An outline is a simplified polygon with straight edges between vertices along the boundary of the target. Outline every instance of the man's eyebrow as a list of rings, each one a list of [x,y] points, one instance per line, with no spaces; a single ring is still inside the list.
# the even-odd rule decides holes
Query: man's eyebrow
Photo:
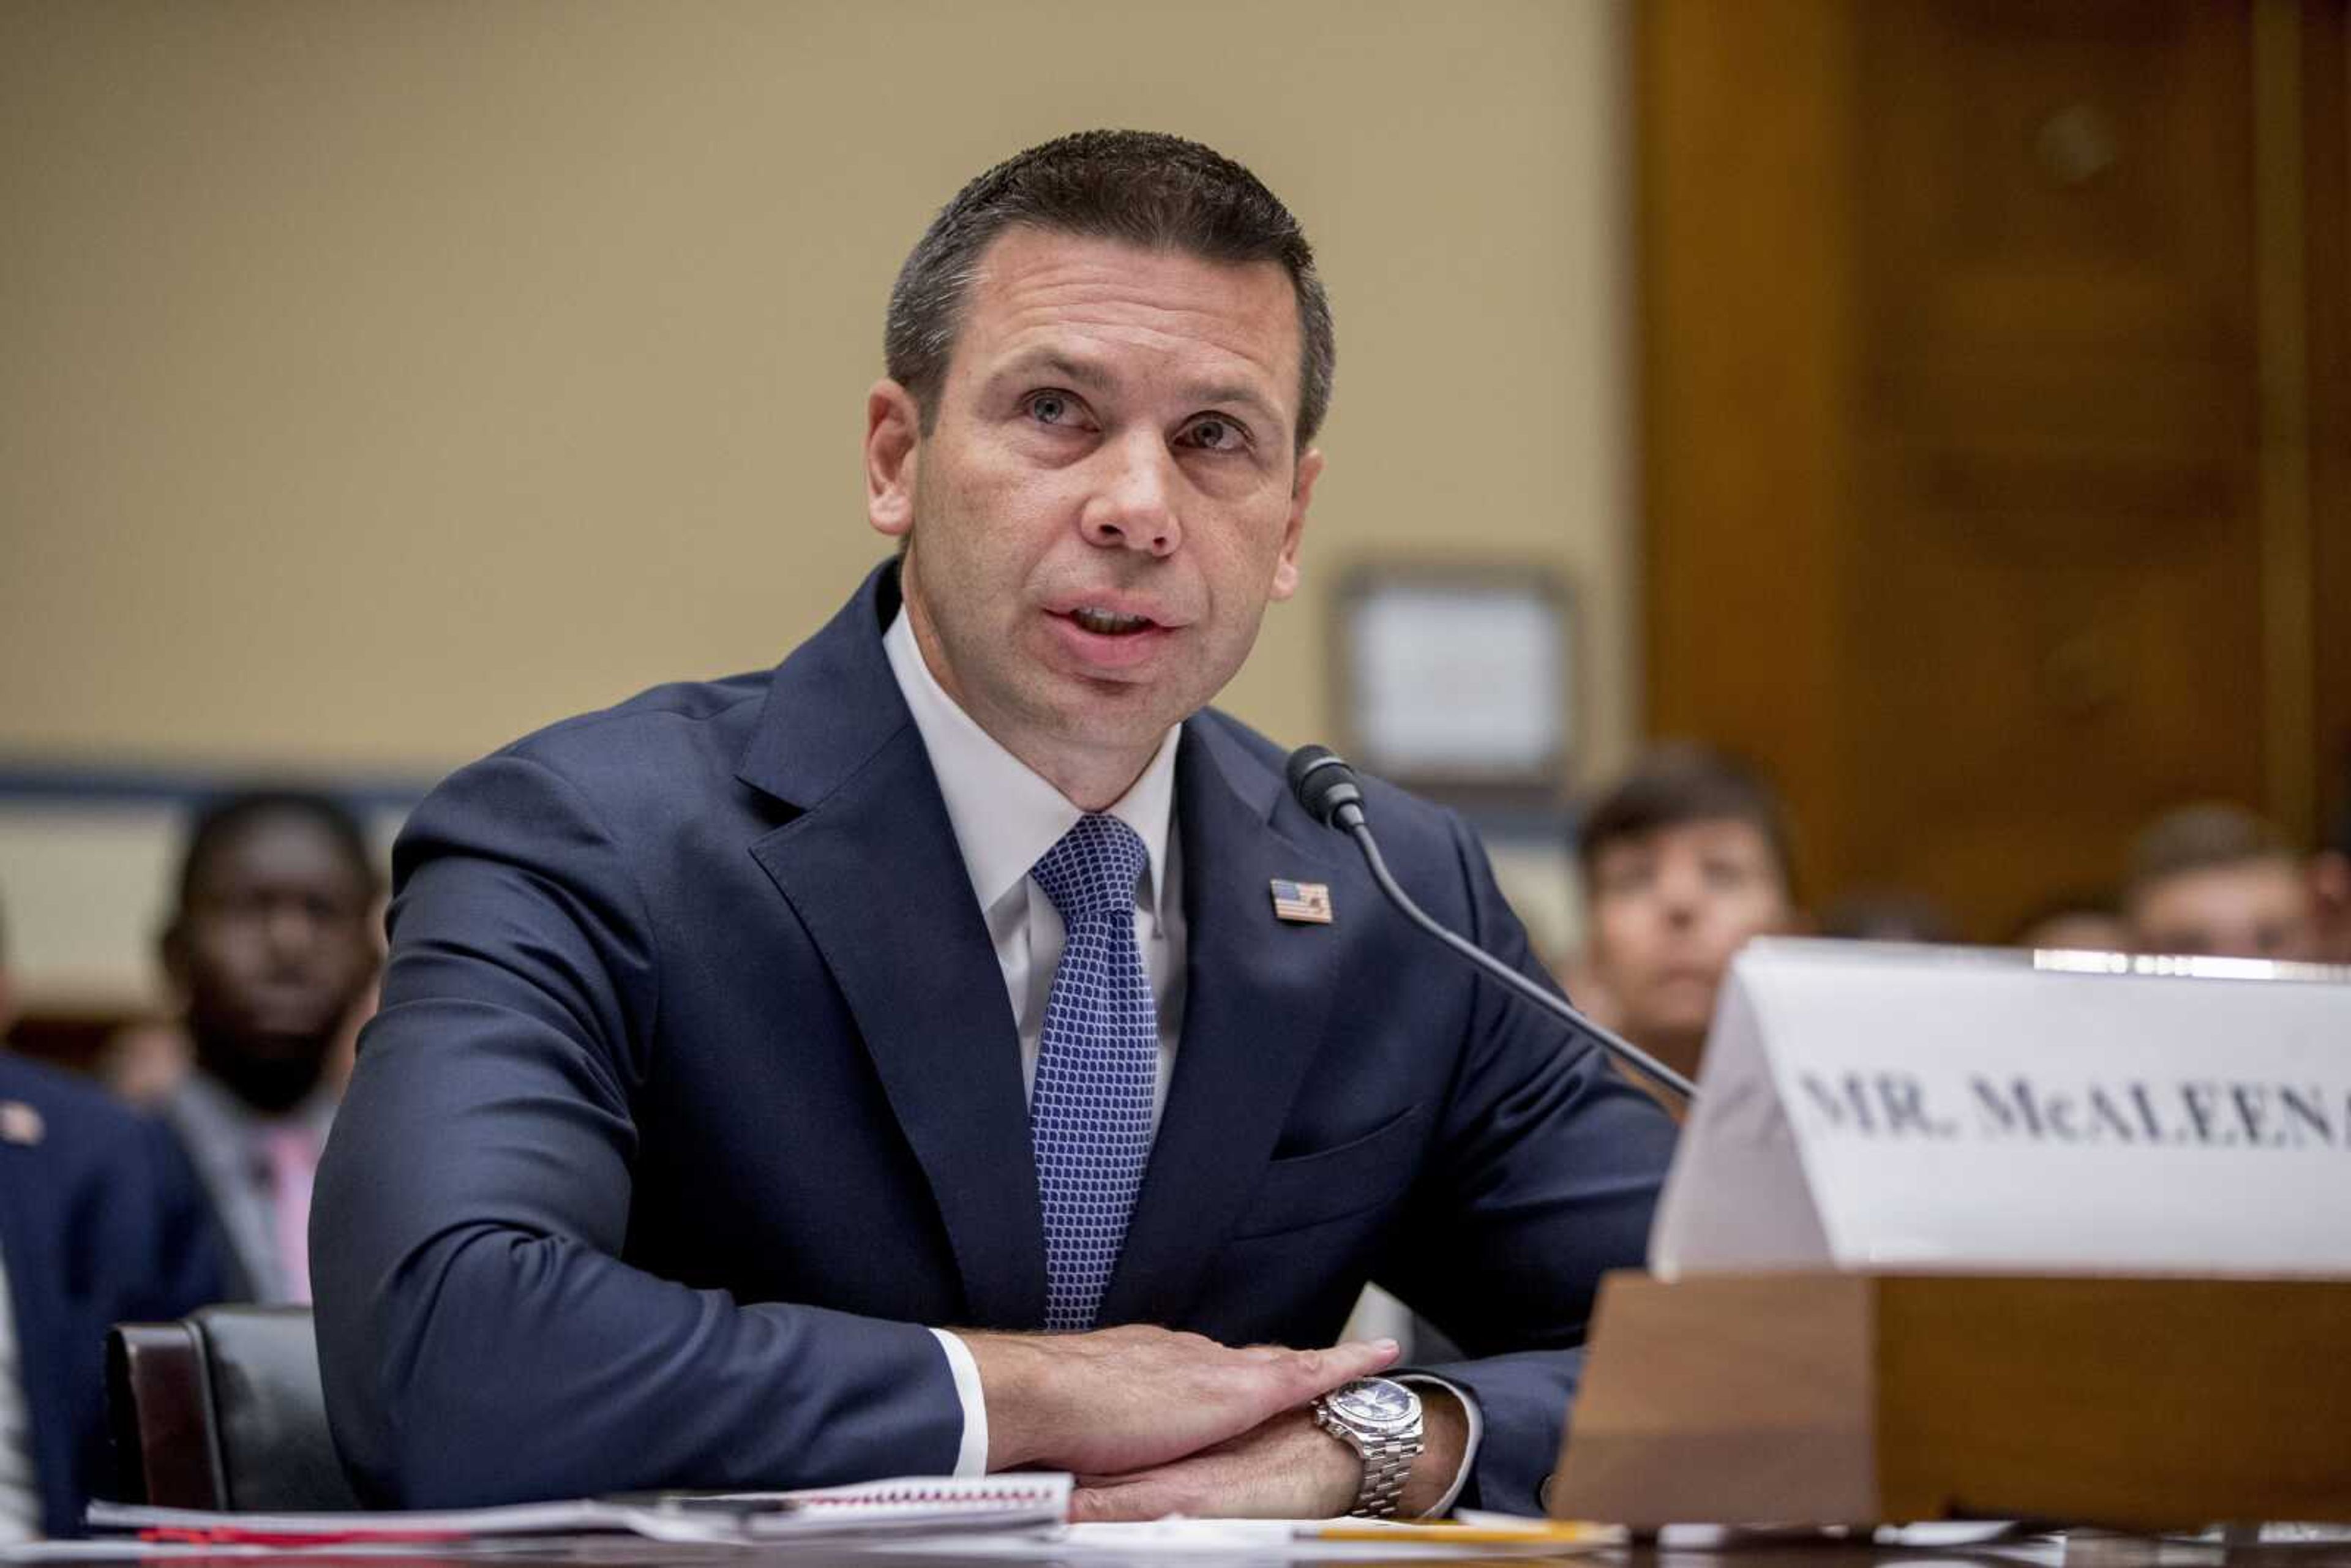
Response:
[[[1116,386],[1118,378],[1114,371],[1102,364],[1053,349],[1034,349],[1016,355],[999,366],[993,380],[1044,374],[1081,386]],[[1186,400],[1199,406],[1233,405],[1246,408],[1278,424],[1283,420],[1280,409],[1261,392],[1244,382],[1216,382],[1191,388]]]
[[[998,368],[997,374],[999,378],[1043,373],[1071,382],[1097,385],[1115,382],[1115,377],[1101,365],[1072,357],[1058,350],[1036,349],[1017,354]]]
[[[1237,404],[1260,412],[1268,417],[1278,420],[1280,413],[1276,405],[1256,389],[1241,383],[1211,384],[1196,390],[1194,394],[1194,400],[1205,405]]]

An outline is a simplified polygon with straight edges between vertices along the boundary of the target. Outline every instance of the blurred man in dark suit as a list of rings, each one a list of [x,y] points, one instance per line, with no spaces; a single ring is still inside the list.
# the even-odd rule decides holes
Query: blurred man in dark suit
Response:
[[[167,1130],[116,1103],[93,1086],[0,1048],[0,1541],[78,1533],[83,1508],[106,1478],[104,1334],[114,1322],[176,1318],[223,1296],[220,1250],[193,1175]],[[0,949],[0,1039],[12,1018],[4,952]]]
[[[368,1491],[420,1503],[670,1484],[758,1485],[1040,1466],[1079,1471],[1084,1514],[1421,1512],[1462,1498],[1531,1512],[1556,1453],[1598,1273],[1641,1260],[1671,1128],[1582,1040],[1444,959],[1385,908],[1357,856],[1288,797],[1280,748],[1207,706],[1248,655],[1266,606],[1293,591],[1333,360],[1329,308],[1297,222],[1246,169],[1174,137],[1098,131],[1036,147],[971,182],[915,246],[891,298],[885,378],[866,397],[867,520],[902,550],[775,672],[667,688],[540,733],[452,778],[416,810],[396,851],[392,960],[320,1181],[316,1235],[323,1367],[338,1441]],[[1455,816],[1371,782],[1366,793],[1397,875],[1437,914],[1539,975],[1476,841]],[[1368,1277],[1391,1284],[1471,1353],[1414,1383],[1376,1379],[1395,1344],[1327,1345]]]
[[[362,831],[347,809],[315,792],[270,789],[242,793],[206,806],[193,821],[177,881],[176,906],[160,942],[165,968],[183,999],[195,1066],[161,1107],[195,1163],[233,1251],[235,1296],[270,1303],[309,1301],[307,1228],[314,1174],[340,1095],[340,1074],[329,1070],[332,1054],[377,974],[378,946],[372,925],[379,878]]]

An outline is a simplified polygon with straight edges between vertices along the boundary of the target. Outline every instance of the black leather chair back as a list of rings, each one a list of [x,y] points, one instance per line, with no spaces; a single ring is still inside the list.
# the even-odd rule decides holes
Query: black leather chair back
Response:
[[[350,1511],[360,1506],[342,1471],[326,1420],[310,1311],[298,1307],[217,1306],[172,1324],[119,1324],[109,1338],[110,1397],[118,1456],[119,1488],[129,1499],[163,1505],[253,1511]]]

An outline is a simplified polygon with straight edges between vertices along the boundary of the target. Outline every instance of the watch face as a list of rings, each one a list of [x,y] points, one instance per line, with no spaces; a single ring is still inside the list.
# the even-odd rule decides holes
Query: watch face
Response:
[[[1360,1424],[1376,1427],[1392,1427],[1409,1421],[1417,1410],[1418,1399],[1408,1388],[1390,1379],[1376,1378],[1358,1380],[1342,1386],[1328,1396],[1332,1411]]]

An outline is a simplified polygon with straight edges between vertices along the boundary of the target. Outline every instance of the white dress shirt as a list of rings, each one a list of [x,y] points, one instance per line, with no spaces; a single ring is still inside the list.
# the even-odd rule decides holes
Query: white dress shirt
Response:
[[[1064,921],[1029,872],[1086,814],[981,728],[939,685],[919,652],[910,622],[902,610],[884,638],[885,653],[930,758],[976,899],[983,912],[1007,988],[1020,1040],[1024,1091],[1032,1092],[1047,999],[1065,941]],[[1145,846],[1148,862],[1137,892],[1136,939],[1155,1001],[1159,1057],[1152,1118],[1155,1134],[1164,1108],[1182,1019],[1186,946],[1178,847],[1169,834],[1180,727],[1171,727],[1142,775],[1107,811],[1131,826]]]
[[[1017,1025],[1025,1092],[1032,1093],[1046,1005],[1065,940],[1065,924],[1029,872],[1085,813],[980,727],[939,685],[921,653],[903,608],[883,637],[885,654],[930,758],[976,900],[984,915]],[[1106,810],[1135,831],[1147,851],[1147,865],[1137,889],[1135,935],[1155,1000],[1159,1058],[1151,1120],[1155,1135],[1168,1092],[1183,1016],[1186,945],[1179,841],[1170,834],[1180,726],[1171,727],[1136,782]],[[967,1477],[986,1474],[988,1437],[983,1386],[968,1347],[956,1335],[934,1328],[950,1367],[966,1421],[955,1474]],[[1470,1437],[1460,1469],[1439,1511],[1451,1505],[1476,1452],[1483,1423],[1467,1393],[1447,1383],[1468,1413]]]
[[[0,1256],[0,1543],[27,1541],[42,1534],[43,1507],[33,1460],[28,1407],[21,1380],[21,1347],[16,1337],[5,1256]]]

